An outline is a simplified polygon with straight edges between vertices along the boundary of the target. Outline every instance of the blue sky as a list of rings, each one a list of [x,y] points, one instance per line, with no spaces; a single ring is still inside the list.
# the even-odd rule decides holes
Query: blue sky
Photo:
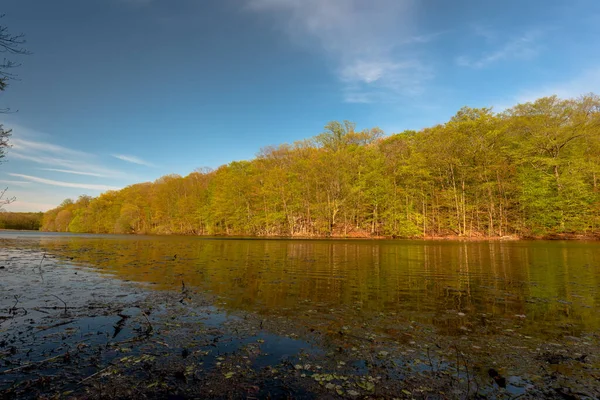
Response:
[[[0,115],[0,123],[13,130],[12,147],[0,169],[0,181],[18,201],[4,208],[10,211],[34,211],[51,209],[69,196],[92,195],[173,173],[186,175],[198,167],[217,167],[230,161],[253,158],[260,148],[315,136],[329,120],[354,120],[360,128],[379,126],[388,134],[444,122],[462,106],[494,106],[497,110],[550,94],[569,97],[600,91],[600,0],[489,0],[212,0],[3,0],[0,12],[7,15],[0,21],[13,33],[25,33],[31,55],[13,59],[22,63],[16,80],[0,96],[0,108],[8,107],[19,112]]]

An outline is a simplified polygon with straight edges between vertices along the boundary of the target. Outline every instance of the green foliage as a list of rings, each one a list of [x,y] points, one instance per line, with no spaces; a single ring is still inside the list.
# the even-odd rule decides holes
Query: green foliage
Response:
[[[347,121],[327,123],[324,132],[310,140],[263,149],[254,160],[233,162],[216,170],[197,171],[185,177],[170,174],[154,182],[134,185],[117,192],[107,192],[96,198],[81,197],[77,202],[67,201],[44,215],[43,230],[75,232],[225,235],[334,236],[355,237],[378,236],[408,237],[456,235],[463,236],[492,236],[570,233],[598,234],[600,218],[600,99],[592,94],[573,101],[550,97],[519,105],[499,114],[487,108],[475,109],[464,107],[446,123],[418,131],[407,131],[384,138],[379,128],[356,131],[356,125]]]

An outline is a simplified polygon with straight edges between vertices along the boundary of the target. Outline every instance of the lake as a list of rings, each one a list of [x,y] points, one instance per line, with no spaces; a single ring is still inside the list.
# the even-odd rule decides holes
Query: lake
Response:
[[[513,394],[526,394],[525,388],[536,384],[531,380],[521,384],[515,381],[528,375],[509,354],[519,355],[518,345],[529,341],[532,360],[552,356],[557,351],[540,349],[542,345],[553,344],[568,358],[570,352],[596,349],[600,324],[600,248],[598,242],[568,241],[483,241],[335,240],[79,235],[12,232],[5,231],[0,234],[4,246],[30,247],[61,265],[81,269],[104,279],[137,284],[147,291],[169,293],[191,291],[211,298],[211,305],[226,315],[240,313],[256,316],[262,321],[291,321],[297,328],[320,333],[320,347],[346,333],[375,341],[379,338],[392,338],[400,356],[412,345],[423,350],[434,343],[441,349],[436,357],[443,360],[443,346],[461,346],[475,364],[482,364],[480,376],[484,377],[489,365],[499,362],[515,366],[496,365],[496,369],[505,368],[504,375],[513,376]],[[560,372],[566,377],[561,388],[589,367],[598,368],[597,359],[585,359],[585,363],[569,362],[570,373]],[[1,297],[0,308],[10,308],[12,296]],[[512,348],[498,350],[502,355],[489,353],[495,343]],[[405,330],[418,328],[423,334],[412,334]],[[435,373],[434,362],[429,361],[429,371]],[[9,288],[0,284],[7,294]]]

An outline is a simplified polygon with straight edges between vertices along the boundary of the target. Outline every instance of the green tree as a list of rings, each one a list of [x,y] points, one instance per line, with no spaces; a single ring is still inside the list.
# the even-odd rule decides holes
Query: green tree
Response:
[[[385,138],[379,128],[357,131],[355,125],[347,121],[329,123],[322,134],[300,142],[265,148],[253,160],[230,163],[215,170],[196,171],[185,177],[169,175],[152,182],[133,185],[116,192],[107,192],[94,199],[84,197],[75,202],[68,201],[43,216],[42,229],[95,232],[180,234],[366,236],[384,235],[402,237],[458,235],[462,236],[547,235],[558,233],[600,234],[600,214],[600,102],[597,96],[589,95],[567,101],[552,97],[516,106],[498,115],[488,108],[462,108],[446,123],[418,131],[408,131]]]

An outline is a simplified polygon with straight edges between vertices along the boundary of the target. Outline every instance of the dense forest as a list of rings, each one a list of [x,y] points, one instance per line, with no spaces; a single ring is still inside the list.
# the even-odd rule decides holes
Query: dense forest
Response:
[[[39,230],[42,224],[43,213],[39,212],[6,212],[0,211],[0,229],[34,230]]]
[[[185,177],[170,174],[150,183],[135,184],[118,191],[109,191],[96,198],[82,196],[75,201],[65,200],[59,207],[44,213],[42,229],[48,231],[220,235],[309,236],[375,236],[408,237],[438,236],[487,237],[513,235],[522,237],[569,233],[591,235],[600,234],[600,96],[590,95],[564,100],[553,96],[518,105],[499,113],[487,108],[462,108],[448,122],[418,131],[407,131],[385,137],[379,128],[357,130],[351,122],[330,122],[324,132],[308,140],[262,149],[254,160],[233,162],[213,170],[198,170]]]

